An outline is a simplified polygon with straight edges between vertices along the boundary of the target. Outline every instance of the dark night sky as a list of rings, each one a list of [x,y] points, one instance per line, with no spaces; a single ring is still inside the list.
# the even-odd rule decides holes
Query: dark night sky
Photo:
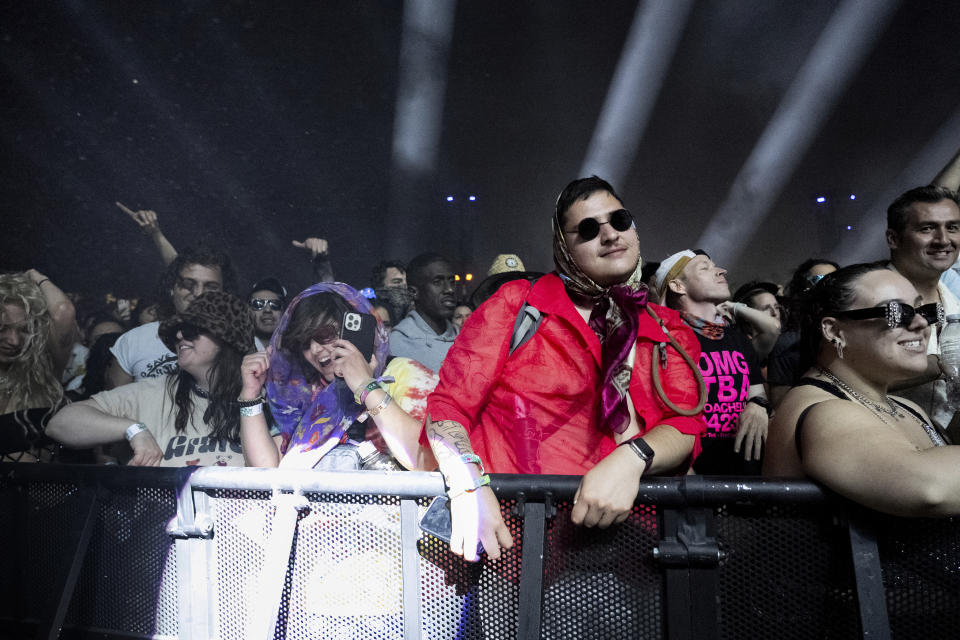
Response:
[[[550,269],[549,215],[556,193],[579,172],[636,8],[636,2],[460,1],[455,15],[436,171],[417,183],[417,219],[391,215],[391,151],[398,86],[403,9],[401,2],[153,2],[39,0],[27,3],[4,2],[0,39],[0,151],[3,211],[0,269],[38,268],[66,288],[136,294],[152,287],[162,266],[153,246],[112,203],[158,210],[161,225],[175,247],[201,241],[228,249],[240,268],[242,283],[273,273],[300,287],[308,283],[307,257],[289,244],[314,233],[329,238],[339,278],[366,287],[370,265],[384,257],[408,258],[428,248],[473,261],[459,266],[481,273],[498,252],[519,252],[530,269]],[[628,207],[640,215],[643,254],[652,260],[693,244],[718,207],[837,5],[835,1],[714,0],[695,2],[635,159],[619,189]],[[951,2],[903,2],[802,157],[765,221],[757,225],[729,276],[734,285],[754,276],[782,279],[806,256],[828,253],[850,222],[887,189],[960,107],[959,12]],[[812,203],[819,194],[858,194],[825,212]],[[443,196],[477,194],[477,204],[447,205]],[[390,233],[408,238],[403,249],[387,256]]]

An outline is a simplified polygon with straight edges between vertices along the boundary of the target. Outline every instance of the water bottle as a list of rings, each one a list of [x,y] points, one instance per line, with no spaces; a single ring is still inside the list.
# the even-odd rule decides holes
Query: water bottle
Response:
[[[939,344],[941,365],[943,369],[950,377],[947,381],[947,397],[949,405],[955,410],[960,409],[960,366],[960,314],[951,314],[946,317],[946,325],[939,337]]]
[[[360,468],[364,470],[377,470],[396,471],[401,469],[398,463],[391,457],[380,452],[372,442],[368,441],[362,441],[357,447],[357,452],[361,459]]]

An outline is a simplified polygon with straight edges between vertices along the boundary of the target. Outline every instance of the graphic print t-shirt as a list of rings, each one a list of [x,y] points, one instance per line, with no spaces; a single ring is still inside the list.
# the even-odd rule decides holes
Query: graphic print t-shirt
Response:
[[[703,414],[707,427],[702,439],[703,451],[694,466],[697,473],[709,475],[754,475],[760,472],[760,462],[745,462],[741,453],[736,453],[733,449],[737,431],[738,417],[747,404],[750,386],[762,384],[763,380],[759,359],[749,340],[737,327],[728,325],[721,340],[712,340],[697,334],[701,347],[699,366],[707,388],[707,400]]]
[[[138,382],[150,378],[161,377],[178,370],[177,356],[169,350],[160,339],[158,335],[159,321],[155,321],[135,328],[121,335],[110,350],[116,358],[121,367]]]
[[[192,395],[193,409],[184,432],[177,432],[175,428],[176,407],[167,388],[167,377],[149,378],[140,383],[125,385],[96,394],[90,398],[105,413],[145,424],[165,454],[159,466],[245,466],[240,444],[212,437],[208,428],[203,422],[203,415],[208,406],[208,401],[197,395]]]

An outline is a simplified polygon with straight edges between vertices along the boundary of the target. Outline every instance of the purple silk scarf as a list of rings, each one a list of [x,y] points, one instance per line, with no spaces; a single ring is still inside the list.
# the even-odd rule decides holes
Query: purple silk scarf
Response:
[[[282,338],[296,307],[303,298],[322,292],[330,292],[340,295],[355,310],[364,313],[372,313],[368,300],[348,285],[334,282],[314,284],[296,297],[285,311],[271,339],[270,367],[267,373],[266,393],[273,417],[281,431],[283,441],[282,448],[284,454],[294,449],[302,453],[322,448],[315,457],[319,459],[342,440],[347,430],[360,413],[362,408],[353,400],[353,394],[339,378],[331,383],[310,384],[296,360],[288,356],[283,350]],[[388,334],[378,319],[374,351],[377,362],[374,377],[381,375],[388,357]]]
[[[601,392],[601,418],[617,433],[623,433],[630,421],[627,399],[632,370],[628,363],[629,354],[637,340],[640,314],[647,302],[647,288],[635,288],[625,285],[616,285],[608,288],[608,294],[597,301],[588,324],[601,340],[603,382]]]
[[[647,287],[641,279],[642,262],[639,258],[633,273],[623,283],[607,287],[601,286],[584,273],[569,252],[556,216],[553,216],[553,248],[555,266],[571,296],[587,299],[595,303],[588,325],[601,341],[602,381],[600,415],[601,423],[617,433],[624,433],[630,421],[627,400],[632,369],[627,363],[630,352],[637,340],[640,316],[647,303]]]

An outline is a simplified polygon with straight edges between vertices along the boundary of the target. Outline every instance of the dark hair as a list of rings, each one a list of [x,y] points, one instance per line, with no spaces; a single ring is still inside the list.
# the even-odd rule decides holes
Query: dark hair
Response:
[[[957,192],[948,188],[933,185],[929,185],[911,189],[901,195],[890,204],[887,211],[887,228],[897,232],[902,232],[906,225],[910,209],[913,204],[918,202],[933,203],[948,199],[960,206],[960,197]]]
[[[105,311],[98,311],[86,317],[82,325],[84,332],[88,332],[96,325],[104,323],[111,323],[120,325],[125,332],[128,328],[127,324],[110,313]]]
[[[828,264],[839,270],[839,264],[829,259],[809,258],[800,264],[794,271],[792,276],[785,289],[785,296],[782,302],[783,316],[781,321],[782,331],[792,331],[798,329],[803,315],[803,299],[802,294],[813,286],[809,279],[809,271],[817,265]]]
[[[595,175],[575,180],[569,183],[563,190],[557,200],[555,214],[558,224],[563,227],[567,210],[578,200],[585,200],[597,191],[605,191],[618,200],[622,202],[620,197],[609,183]]]
[[[394,268],[398,270],[402,273],[406,273],[406,266],[402,262],[395,260],[386,260],[378,263],[373,267],[371,276],[372,278],[372,287],[375,289],[379,289],[384,287],[384,279],[386,275],[386,271],[390,268]]]
[[[816,258],[810,258],[801,263],[795,270],[785,290],[786,297],[794,297],[801,294],[812,286],[808,279],[809,271],[817,265],[826,264],[830,265],[839,270],[839,264],[831,260]]]
[[[219,350],[215,358],[209,373],[209,405],[203,416],[203,422],[210,427],[210,437],[218,440],[225,439],[239,444],[239,410],[237,402],[242,386],[242,379],[239,373],[244,354],[229,344],[208,334],[209,338],[219,346]],[[193,408],[192,390],[196,382],[193,376],[180,368],[176,374],[169,376],[167,383],[168,392],[172,395],[177,408],[174,425],[177,432],[181,433],[185,430]]]
[[[174,287],[182,269],[186,266],[195,264],[211,268],[215,267],[219,268],[222,276],[223,290],[231,293],[235,291],[237,278],[229,256],[220,251],[203,246],[188,247],[179,253],[174,261],[170,263],[161,277],[158,288],[158,297],[160,301],[160,317],[165,318],[171,316],[175,311],[171,298],[170,292]]]
[[[857,294],[855,287],[856,281],[868,273],[887,270],[887,261],[854,264],[842,268],[826,276],[800,296],[800,300],[803,313],[800,323],[801,337],[800,350],[802,370],[806,370],[815,363],[822,338],[820,323],[823,318],[831,316],[841,311],[848,310]]]
[[[111,362],[115,357],[110,350],[122,333],[108,333],[100,335],[90,348],[86,363],[86,372],[82,380],[83,397],[87,398],[104,390],[106,372]]]
[[[414,286],[422,286],[424,283],[426,269],[429,265],[440,262],[452,265],[451,261],[444,256],[433,252],[427,252],[417,256],[410,261],[407,268],[407,277],[408,283]]]
[[[654,275],[661,264],[661,262],[657,261],[650,261],[644,263],[641,270],[641,280],[646,284],[653,275]]]
[[[279,347],[291,360],[297,363],[308,383],[315,384],[320,374],[303,356],[303,351],[308,349],[312,338],[322,326],[328,325],[334,335],[339,335],[340,326],[344,313],[355,311],[343,297],[333,292],[325,291],[301,299],[294,308],[288,324],[281,337]]]

